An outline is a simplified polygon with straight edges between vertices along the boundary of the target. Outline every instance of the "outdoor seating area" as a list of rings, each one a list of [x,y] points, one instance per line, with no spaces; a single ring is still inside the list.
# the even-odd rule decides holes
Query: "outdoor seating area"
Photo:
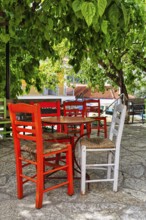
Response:
[[[126,110],[126,106],[117,102],[114,107],[114,111],[112,116],[100,116],[100,100],[89,100],[79,101],[64,101],[62,106],[60,100],[24,103],[25,102],[8,103],[7,110],[11,120],[12,129],[13,133],[9,137],[0,139],[1,145],[0,149],[2,157],[0,161],[1,165],[1,173],[0,184],[2,195],[2,202],[0,206],[4,212],[3,217],[10,215],[10,212],[6,213],[3,208],[3,202],[11,204],[11,197],[15,202],[15,206],[12,210],[16,212],[20,210],[19,217],[30,218],[37,218],[37,211],[32,214],[30,210],[46,210],[42,213],[46,218],[46,214],[53,204],[57,202],[56,208],[58,211],[58,204],[64,212],[61,211],[61,218],[59,217],[60,213],[53,213],[53,218],[64,219],[80,219],[81,215],[85,220],[90,216],[92,220],[98,214],[100,219],[115,219],[121,216],[115,208],[115,202],[122,210],[122,216],[128,216],[125,209],[128,202],[131,210],[140,199],[142,205],[146,199],[144,183],[145,173],[144,168],[145,162],[140,159],[145,155],[145,137],[146,125],[139,120],[135,123],[125,124]],[[102,200],[105,200],[106,210],[100,204]],[[111,205],[110,200],[112,196],[112,213],[108,211]],[[138,184],[143,185],[142,192],[139,192],[140,186],[136,187]],[[92,126],[93,122],[97,122],[96,126]],[[7,168],[10,160],[11,168]],[[134,152],[136,152],[137,159],[135,161],[135,156]],[[140,176],[141,183],[137,182]],[[69,125],[72,130],[67,130]],[[76,128],[80,131],[76,133]],[[65,202],[67,207],[63,207]],[[137,204],[137,209],[141,208]],[[56,200],[60,196],[60,200]]]
[[[0,79],[0,208],[0,220],[121,220],[146,220],[146,61],[146,48],[145,44],[146,34],[146,0],[142,1],[135,0],[131,1],[104,0],[92,1],[81,0],[65,1],[32,0],[22,1],[9,0],[0,2],[0,41],[1,47],[0,54],[1,58]]]
[[[22,200],[18,200],[16,196],[16,183],[15,162],[13,142],[12,138],[2,139],[0,141],[0,165],[1,169],[0,180],[0,196],[1,200],[0,205],[1,219],[47,219],[51,220],[55,219],[72,220],[93,219],[97,219],[101,220],[106,219],[131,219],[135,220],[140,219],[146,219],[146,189],[145,185],[146,181],[145,171],[146,167],[145,161],[146,155],[146,150],[145,146],[146,140],[146,123],[136,122],[138,123],[124,125],[124,127],[121,145],[119,181],[118,193],[112,192],[112,183],[96,183],[90,184],[90,188],[84,196],[81,195],[80,190],[80,179],[74,179],[74,195],[70,197],[66,193],[66,186],[57,189],[44,194],[43,205],[42,209],[36,210],[34,202],[35,188],[35,184],[31,183],[27,183],[24,188],[24,197]],[[93,153],[88,159],[93,161],[95,157]],[[97,175],[103,177],[104,173],[102,171]],[[95,177],[95,172],[91,171],[91,176]],[[58,180],[52,180],[56,182]]]

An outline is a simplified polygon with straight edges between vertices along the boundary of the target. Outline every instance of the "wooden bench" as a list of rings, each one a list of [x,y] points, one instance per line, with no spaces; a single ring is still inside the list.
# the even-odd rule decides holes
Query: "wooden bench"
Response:
[[[139,115],[141,117],[142,123],[144,123],[145,107],[145,102],[143,98],[135,98],[133,99],[129,99],[128,102],[128,115],[131,116],[132,116],[132,124],[134,121],[134,117],[135,115]]]
[[[11,132],[11,124],[9,116],[7,114],[7,105],[6,98],[0,98],[0,133],[1,139],[3,136],[3,138],[7,136],[7,135],[10,136]]]

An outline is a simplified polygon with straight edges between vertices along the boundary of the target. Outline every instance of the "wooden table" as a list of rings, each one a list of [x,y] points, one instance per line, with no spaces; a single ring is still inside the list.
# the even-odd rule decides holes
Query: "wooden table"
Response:
[[[64,125],[62,124],[74,125],[83,124],[87,124],[95,121],[96,120],[95,118],[85,117],[73,117],[65,116],[61,116],[59,117],[42,117],[42,122],[44,122],[49,124],[53,124],[55,125],[60,124]]]
[[[57,124],[64,125],[82,125],[86,124],[86,125],[97,120],[96,118],[84,117],[73,117],[65,116],[62,116],[58,117],[42,117],[42,122],[48,123],[49,126],[49,124],[54,125],[59,125]],[[78,137],[81,138],[82,134]],[[85,135],[89,134],[87,133],[85,134],[83,135]]]
[[[48,123],[49,126],[49,124],[54,125],[59,125],[57,124],[64,125],[82,125],[86,124],[86,125],[92,122],[96,121],[96,119],[91,117],[92,118],[88,117],[73,117],[65,116],[61,116],[59,117],[42,117],[42,122]],[[80,167],[75,156],[75,149],[78,142],[82,136],[88,135],[88,133],[84,133],[86,134],[79,135],[79,136],[75,142],[73,148],[73,159],[75,163],[79,169],[77,170],[76,168],[76,171],[80,173]]]

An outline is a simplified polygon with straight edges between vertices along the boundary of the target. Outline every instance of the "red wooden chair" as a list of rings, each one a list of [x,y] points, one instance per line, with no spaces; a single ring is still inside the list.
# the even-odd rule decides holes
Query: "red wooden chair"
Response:
[[[41,117],[47,117],[52,116],[50,117],[56,116],[60,116],[60,101],[53,101],[49,102],[45,101],[44,103],[44,101],[42,102],[37,103],[40,105],[41,111]],[[61,130],[60,125],[57,125],[57,129],[56,129],[59,133]],[[44,128],[45,126],[49,126],[48,125],[47,123],[43,123]]]
[[[74,138],[66,133],[60,131],[62,130],[60,125],[55,125],[56,129],[54,129],[54,125],[52,125],[52,130],[49,132],[45,131],[45,129],[44,128],[43,135],[43,139],[46,141],[50,141],[62,143],[68,142],[66,143],[71,143],[72,146],[74,146]],[[53,101],[49,102],[45,101],[47,102],[40,102],[38,103],[40,107],[41,111],[41,117],[52,117],[57,116],[58,118],[61,114],[60,101]],[[48,127],[48,125],[47,123],[43,123],[43,128]],[[61,160],[61,159],[58,153],[56,160]],[[62,159],[64,158],[63,156]]]
[[[38,104],[30,105],[22,103],[16,104],[9,104],[9,111],[11,120],[12,128],[14,143],[14,147],[16,162],[17,191],[17,197],[22,200],[23,196],[23,185],[29,181],[35,182],[36,186],[36,208],[41,208],[43,200],[43,193],[44,193],[62,186],[67,184],[68,190],[68,194],[71,195],[73,194],[73,182],[72,159],[72,151],[71,144],[67,144],[50,142],[43,142],[42,131],[42,127],[40,107]],[[45,176],[50,175],[60,171],[65,171],[67,174],[67,179],[61,183],[57,183],[52,186],[45,186]],[[51,162],[45,159],[58,155],[63,153],[66,155],[66,159],[65,164],[55,164],[55,159]],[[20,114],[27,114],[31,115],[30,119],[26,121],[22,121]],[[29,175],[29,171],[32,166],[32,169]],[[32,171],[34,173],[32,176]],[[34,165],[35,169],[33,169]]]
[[[83,104],[83,102],[81,101],[64,101],[63,104],[63,110],[64,116],[75,117],[84,117]],[[84,131],[84,126],[83,124],[79,126],[69,126],[65,125],[64,128],[65,132],[69,134],[77,135],[78,134],[83,135]]]
[[[54,129],[50,130],[50,132],[47,132],[44,128],[43,135],[43,139],[47,141],[62,142],[68,142],[72,144],[73,147],[73,141],[72,137],[65,133],[66,132],[61,132],[61,127],[60,125],[56,125],[56,130]],[[61,112],[60,107],[60,101],[53,101],[49,102],[45,101],[47,102],[40,102],[38,103],[40,107],[41,111],[41,117],[49,117],[60,116]],[[43,128],[48,127],[48,125],[47,123],[43,123]],[[52,127],[54,127],[53,124]]]
[[[88,126],[88,132],[91,133],[91,129],[96,129],[97,131],[97,135],[99,136],[101,130],[104,134],[104,137],[107,138],[107,128],[106,117],[104,116],[100,116],[101,112],[100,105],[100,100],[98,99],[99,100],[91,99],[86,99],[88,100],[84,100],[84,105],[83,103],[84,109],[84,114],[88,117],[92,117],[96,118],[97,122],[96,124],[94,123],[93,122],[89,128]]]

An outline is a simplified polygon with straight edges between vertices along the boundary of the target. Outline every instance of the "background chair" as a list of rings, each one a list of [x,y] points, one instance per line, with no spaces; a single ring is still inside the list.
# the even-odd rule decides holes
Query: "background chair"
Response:
[[[40,107],[38,104],[32,105],[22,103],[17,104],[9,104],[9,109],[12,126],[13,135],[14,143],[14,147],[16,162],[17,191],[17,197],[22,200],[23,194],[23,186],[26,182],[31,181],[36,184],[36,208],[41,208],[43,199],[43,193],[47,192],[51,190],[55,189],[64,185],[68,185],[68,194],[71,195],[73,194],[73,179],[72,174],[73,176],[72,165],[72,150],[70,144],[65,144],[50,142],[43,142],[42,131],[41,115],[40,111]],[[67,179],[63,182],[57,184],[57,183],[52,186],[45,185],[45,176],[52,174],[58,171],[65,171],[67,174]],[[65,164],[56,164],[54,159],[51,163],[47,159],[48,157],[52,157],[62,153],[66,154],[66,159]],[[21,114],[28,114],[32,116],[28,121],[22,121],[19,115]]]
[[[64,116],[73,117],[84,117],[84,115],[83,102],[81,101],[64,101],[63,104],[63,112]],[[78,134],[83,135],[84,133],[84,124],[81,125],[73,126],[64,125],[64,129],[65,133],[71,134],[75,136]]]
[[[91,123],[91,125],[92,126],[88,127],[88,133],[91,134],[92,129],[96,129],[97,130],[97,134],[98,136],[100,135],[100,131],[102,131],[104,133],[104,137],[107,138],[107,126],[106,117],[104,116],[101,117],[101,112],[100,101],[98,98],[97,100],[93,99],[86,99],[88,100],[84,100],[83,104],[84,108],[84,113],[86,116],[87,117],[92,117],[96,118],[96,122]],[[90,135],[89,136],[90,138]]]
[[[49,130],[50,129],[44,129],[43,134],[43,139],[47,141],[62,142],[68,142],[72,144],[73,146],[73,141],[72,137],[65,133],[66,132],[61,132],[62,130],[60,125],[56,125],[54,130],[54,126],[53,124],[52,126],[53,128]],[[38,103],[40,107],[41,111],[41,117],[59,117],[61,113],[60,106],[60,101],[54,101],[50,102],[40,102]],[[47,128],[52,125],[46,124],[48,123],[43,123],[43,128]]]
[[[135,116],[139,116],[141,119],[143,124],[144,122],[145,110],[145,106],[144,99],[142,98],[136,98],[134,99],[128,99],[128,111],[129,119],[130,121],[130,116],[132,116],[132,123],[134,123]]]
[[[64,132],[60,132],[63,130],[62,129],[60,125],[55,125],[55,129],[54,130],[54,125],[52,125],[52,129],[48,130],[44,129],[43,134],[43,138],[45,141],[49,141],[63,143],[71,143],[72,146],[74,146],[74,139],[73,137],[69,135]],[[59,117],[61,114],[60,101],[53,101],[51,102],[40,102],[38,103],[40,107],[41,111],[41,117]],[[62,156],[61,158],[59,154],[58,153],[56,160],[56,162],[65,158]],[[47,128],[50,127],[50,123],[48,126],[48,124],[43,122],[43,128]]]
[[[1,130],[0,131],[0,135],[3,135],[1,136],[6,137],[6,135],[9,135],[10,136],[11,131],[12,133],[11,129],[11,125],[10,118],[7,117],[7,105],[6,98],[0,98],[0,126]]]
[[[118,183],[119,162],[120,152],[120,148],[122,135],[124,124],[126,112],[126,106],[121,104],[117,104],[119,105],[115,105],[110,128],[109,136],[108,140],[107,138],[97,138],[99,137],[93,138],[83,138],[81,141],[81,194],[85,194],[86,184],[86,183],[101,182],[109,181],[113,182],[113,191],[117,191]],[[95,179],[90,180],[86,179],[86,170],[88,169],[103,169],[107,171],[107,178]],[[87,153],[90,153],[89,152],[93,153],[95,155],[100,152],[108,154],[108,160],[104,163],[99,162],[94,164],[87,163]],[[112,176],[112,172],[113,170],[113,174]]]

